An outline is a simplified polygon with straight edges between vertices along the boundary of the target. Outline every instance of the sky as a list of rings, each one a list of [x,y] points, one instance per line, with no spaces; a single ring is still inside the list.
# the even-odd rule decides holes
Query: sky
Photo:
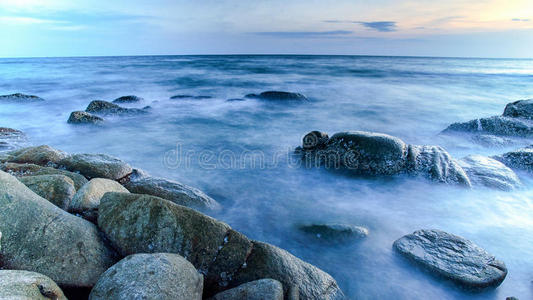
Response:
[[[0,57],[99,56],[128,55],[233,54],[329,54],[484,57],[533,58],[533,0],[279,0],[127,0],[0,0]]]

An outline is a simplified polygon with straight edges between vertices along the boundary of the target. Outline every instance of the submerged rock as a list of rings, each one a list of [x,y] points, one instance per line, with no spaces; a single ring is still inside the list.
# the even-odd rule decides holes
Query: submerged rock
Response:
[[[299,93],[288,92],[280,91],[267,91],[259,94],[249,94],[244,97],[246,98],[250,98],[264,100],[270,100],[291,101],[308,101],[307,97]]]
[[[512,117],[518,118],[533,119],[533,99],[529,99],[525,100],[521,100],[517,101],[507,104],[504,110],[503,116]]]
[[[55,166],[60,161],[68,156],[68,154],[62,151],[53,148],[47,145],[42,145],[40,146],[23,148],[13,151],[7,153],[7,158],[2,159],[7,162],[18,163],[24,163],[40,165],[50,165]]]
[[[123,259],[106,271],[101,277],[91,292],[89,299],[94,300],[121,299],[186,300],[202,300],[203,280],[202,275],[198,273],[192,264],[182,257],[176,254],[166,253],[157,253],[155,254],[139,254],[131,255]]]
[[[206,209],[211,210],[215,210],[220,208],[220,204],[218,202],[199,190],[177,182],[164,179],[145,176],[147,177],[132,177],[124,185],[130,192],[140,194],[146,194],[156,196],[184,206],[202,210]]]
[[[360,239],[366,237],[368,234],[368,229],[360,226],[356,226],[347,224],[311,224],[307,225],[300,225],[298,228],[303,232],[311,235],[315,237],[316,239],[329,242],[343,242]]]
[[[533,136],[533,122],[523,119],[500,116],[495,116],[493,117],[477,119],[461,123],[454,123],[444,130],[443,133],[460,132],[482,133],[486,133],[495,135],[506,136],[529,137]]]
[[[533,145],[529,145],[531,146],[526,147],[497,156],[493,156],[493,158],[501,162],[507,166],[513,169],[525,171],[533,174]]]
[[[209,300],[284,300],[283,286],[279,281],[271,279],[261,279],[254,281],[248,282],[236,287],[217,294]]]
[[[118,192],[129,193],[128,190],[117,182],[109,179],[95,178],[86,183],[73,197],[69,209],[70,212],[79,213],[91,213],[90,215],[94,216],[96,211],[97,211],[100,204],[100,200],[106,192]],[[96,220],[96,217],[94,217],[90,220]]]
[[[4,268],[26,270],[41,273],[49,277],[60,285],[72,287],[90,287],[94,285],[101,274],[115,262],[115,253],[106,246],[95,225],[62,210],[36,194],[12,176],[0,170],[0,230],[3,234],[0,254]]]
[[[34,272],[19,270],[0,270],[0,298],[3,299],[21,300],[25,299],[40,300],[67,300],[63,292],[52,279],[44,275]]]
[[[174,100],[179,99],[194,99],[199,100],[206,99],[210,99],[213,97],[211,96],[202,96],[184,95],[175,95],[170,97],[170,99]]]
[[[459,163],[468,175],[473,185],[483,185],[491,188],[495,188],[507,191],[521,187],[521,182],[515,173],[509,168],[500,162],[491,158],[479,155],[471,155],[459,160]]]
[[[67,123],[74,124],[99,124],[105,121],[104,120],[104,119],[100,117],[94,115],[87,112],[81,111],[75,111],[73,112],[72,112],[67,122]]]
[[[498,260],[487,252],[470,241],[458,236],[454,235],[438,230],[419,230],[403,237],[394,242],[394,248],[402,255],[430,271],[430,272],[451,280],[462,286],[470,288],[482,288],[500,285],[507,275],[507,269],[504,263]]]
[[[35,102],[44,101],[44,99],[34,95],[30,95],[19,93],[14,93],[16,94],[4,95],[0,95],[0,101],[4,101],[21,102]]]
[[[91,113],[103,115],[114,115],[137,114],[142,114],[147,113],[147,109],[127,108],[122,107],[116,104],[110,102],[99,100],[93,100],[88,106],[85,111]]]
[[[499,136],[492,135],[486,134],[476,134],[471,137],[471,140],[476,143],[483,146],[488,147],[493,147],[502,148],[513,144],[515,142],[511,139]]]
[[[134,103],[143,101],[144,99],[140,97],[133,95],[129,95],[127,96],[122,96],[113,100],[113,103]]]
[[[327,140],[327,133],[313,131],[304,137],[301,152],[307,166],[316,165],[324,165],[328,168],[342,168],[359,175],[387,175],[408,174],[416,176],[422,176],[438,182],[471,186],[468,178],[464,171],[457,163],[443,148],[436,146],[426,146],[408,145],[398,138],[385,134],[360,131],[353,131],[337,133]]]
[[[10,174],[17,177],[31,176],[44,175],[63,175],[69,177],[73,182],[76,190],[80,189],[88,180],[83,176],[79,174],[64,170],[49,167],[45,167],[33,164],[4,163],[5,164],[0,164],[0,170],[1,170]]]
[[[21,147],[21,145],[25,143],[26,139],[25,134],[21,131],[14,129],[10,128],[0,127],[0,152],[8,151],[12,151],[14,149]],[[0,159],[1,161],[1,156]]]
[[[123,178],[132,173],[132,169],[131,166],[119,159],[105,154],[75,154],[67,157],[59,162],[59,165],[64,167],[68,170],[74,172],[78,172],[88,178],[105,178],[115,180]]]
[[[298,286],[301,299],[342,299],[343,295],[333,278],[317,268],[302,261],[283,250],[267,244],[251,241],[241,234],[234,231],[226,224],[188,208],[154,196],[134,194],[114,193],[106,193],[100,202],[98,221],[99,226],[119,251],[123,254],[168,252],[182,255],[198,269],[205,277],[204,286],[204,298],[217,292],[257,279],[270,278],[281,281],[285,289]]]
[[[72,199],[76,192],[73,181],[70,178],[63,175],[40,175],[36,176],[28,176],[19,178],[20,181],[38,195],[64,210],[68,210]]]

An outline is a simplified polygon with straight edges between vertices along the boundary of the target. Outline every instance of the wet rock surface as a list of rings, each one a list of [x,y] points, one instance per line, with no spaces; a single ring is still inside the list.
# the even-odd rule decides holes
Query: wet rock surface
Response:
[[[0,299],[13,300],[21,300],[25,299],[40,300],[67,300],[63,292],[53,280],[46,276],[38,273],[28,271],[16,270],[0,270]]]
[[[148,113],[147,109],[127,108],[122,107],[116,104],[110,102],[99,100],[93,100],[88,106],[85,111],[92,114],[101,115],[128,115],[143,114]]]
[[[211,99],[212,97],[213,96],[197,95],[198,96],[192,95],[181,94],[179,95],[175,95],[170,97],[170,99],[174,100],[183,99],[193,99],[198,100],[207,99]]]
[[[4,95],[0,95],[0,102],[4,101],[19,102],[37,102],[44,101],[44,99],[34,95],[29,95],[20,93],[16,93],[14,94]]]
[[[304,233],[315,238],[317,240],[328,242],[347,242],[357,240],[366,237],[368,234],[368,229],[364,228],[364,227],[347,224],[329,223],[316,223],[314,224],[309,224],[299,225],[298,229]]]
[[[25,134],[21,131],[12,128],[0,127],[0,152],[12,151],[13,150],[20,147],[25,144],[26,140]]]
[[[126,96],[122,96],[113,100],[113,103],[135,103],[143,101],[144,99],[140,97],[133,95],[128,95]]]
[[[106,271],[101,277],[91,292],[89,299],[93,300],[122,299],[127,300],[132,299],[175,300],[202,300],[203,280],[202,275],[198,273],[192,264],[182,257],[176,254],[166,253],[157,253],[155,254],[139,254],[131,255],[123,259]]]
[[[131,174],[133,169],[128,164],[117,158],[103,154],[73,154],[58,162],[59,165],[72,172],[77,172],[90,179],[93,178],[105,178],[114,180],[118,180],[125,177],[130,174]]]
[[[517,176],[512,170],[497,160],[487,157],[479,155],[471,155],[459,160],[459,163],[468,175],[473,185],[482,185],[488,187],[507,191],[522,187],[520,179]]]
[[[531,146],[526,147],[500,155],[494,156],[493,158],[501,162],[507,166],[513,169],[524,171],[529,173],[533,173],[533,145],[529,145]]]
[[[64,210],[68,210],[70,206],[72,198],[73,198],[76,192],[73,181],[69,177],[62,175],[39,175],[35,176],[28,176],[19,178],[20,181],[38,195]]]
[[[81,213],[81,212],[98,210],[99,204],[101,199],[105,193],[110,192],[118,192],[129,193],[128,190],[121,185],[117,182],[109,179],[99,178],[94,178],[81,187],[73,197],[71,203],[69,207],[69,211],[77,213]]]
[[[75,111],[73,112],[72,112],[67,121],[67,123],[74,124],[100,124],[105,121],[104,120],[104,119],[100,117],[87,112],[81,111]]]
[[[533,99],[529,99],[525,100],[521,100],[517,101],[507,104],[504,110],[503,115],[504,116],[518,118],[533,119]]]
[[[461,237],[438,230],[418,230],[401,238],[394,242],[394,247],[400,254],[431,272],[451,280],[464,287],[471,288],[482,288],[498,286],[505,278],[507,274],[507,269],[504,263],[500,261],[472,242]]]
[[[308,101],[307,97],[299,93],[288,92],[282,91],[266,91],[259,94],[249,94],[244,97],[246,98],[276,101]]]
[[[209,300],[284,300],[283,285],[279,281],[271,279],[261,279],[255,281],[249,282],[236,287],[217,294]]]
[[[77,173],[72,172],[60,169],[56,169],[51,167],[45,167],[33,164],[4,163],[0,165],[0,170],[1,170],[10,174],[17,177],[33,176],[46,175],[63,175],[69,178],[73,181],[76,191],[89,181],[83,176]]]
[[[40,146],[30,147],[24,148],[9,152],[6,154],[7,156],[3,161],[7,162],[18,163],[24,163],[40,165],[44,166],[47,165],[57,165],[60,161],[68,156],[65,152],[55,149],[47,145],[42,145]]]

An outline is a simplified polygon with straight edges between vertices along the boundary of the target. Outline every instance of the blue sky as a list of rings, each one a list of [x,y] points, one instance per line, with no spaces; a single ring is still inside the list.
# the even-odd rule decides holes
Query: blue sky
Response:
[[[151,1],[93,0],[70,1],[60,0],[0,0],[0,57],[115,55],[197,54],[350,54],[494,57],[533,57],[533,0],[449,0],[445,1],[427,0],[336,0],[261,0],[199,0],[183,1],[155,0]]]

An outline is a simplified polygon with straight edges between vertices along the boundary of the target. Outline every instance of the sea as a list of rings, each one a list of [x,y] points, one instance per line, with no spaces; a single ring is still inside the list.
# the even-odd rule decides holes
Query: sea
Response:
[[[443,146],[455,159],[472,154],[497,155],[533,143],[527,140],[496,147],[481,145],[465,135],[444,135],[440,133],[451,123],[502,114],[506,103],[533,97],[533,60],[521,59],[343,56],[272,56],[236,55],[232,56],[145,56],[123,57],[21,58],[0,58],[0,94],[22,93],[38,95],[46,101],[35,103],[0,103],[0,126],[23,130],[32,146],[44,144],[72,153],[104,153],[118,157],[154,176],[175,180],[202,190],[223,205],[221,210],[207,213],[254,239],[274,244],[331,274],[350,299],[504,299],[511,296],[533,300],[533,181],[531,175],[518,172],[524,187],[513,191],[502,191],[478,186],[470,189],[401,176],[385,177],[355,176],[318,167],[304,166],[294,152],[307,132],[317,130],[332,134],[343,131],[358,130],[384,133],[398,137],[410,144]],[[467,238],[505,262],[509,272],[500,287],[477,291],[465,290],[410,263],[394,251],[392,245],[395,240],[418,229],[438,229]],[[85,109],[91,100],[112,100],[123,95],[137,95],[145,100],[125,107],[150,107],[147,114],[107,117],[102,126],[78,126],[66,123],[71,112]],[[352,242],[332,244],[302,233],[297,227],[310,223],[340,223],[368,227],[369,237]],[[271,90],[296,92],[307,96],[308,102],[270,101],[243,98],[248,94]]]

